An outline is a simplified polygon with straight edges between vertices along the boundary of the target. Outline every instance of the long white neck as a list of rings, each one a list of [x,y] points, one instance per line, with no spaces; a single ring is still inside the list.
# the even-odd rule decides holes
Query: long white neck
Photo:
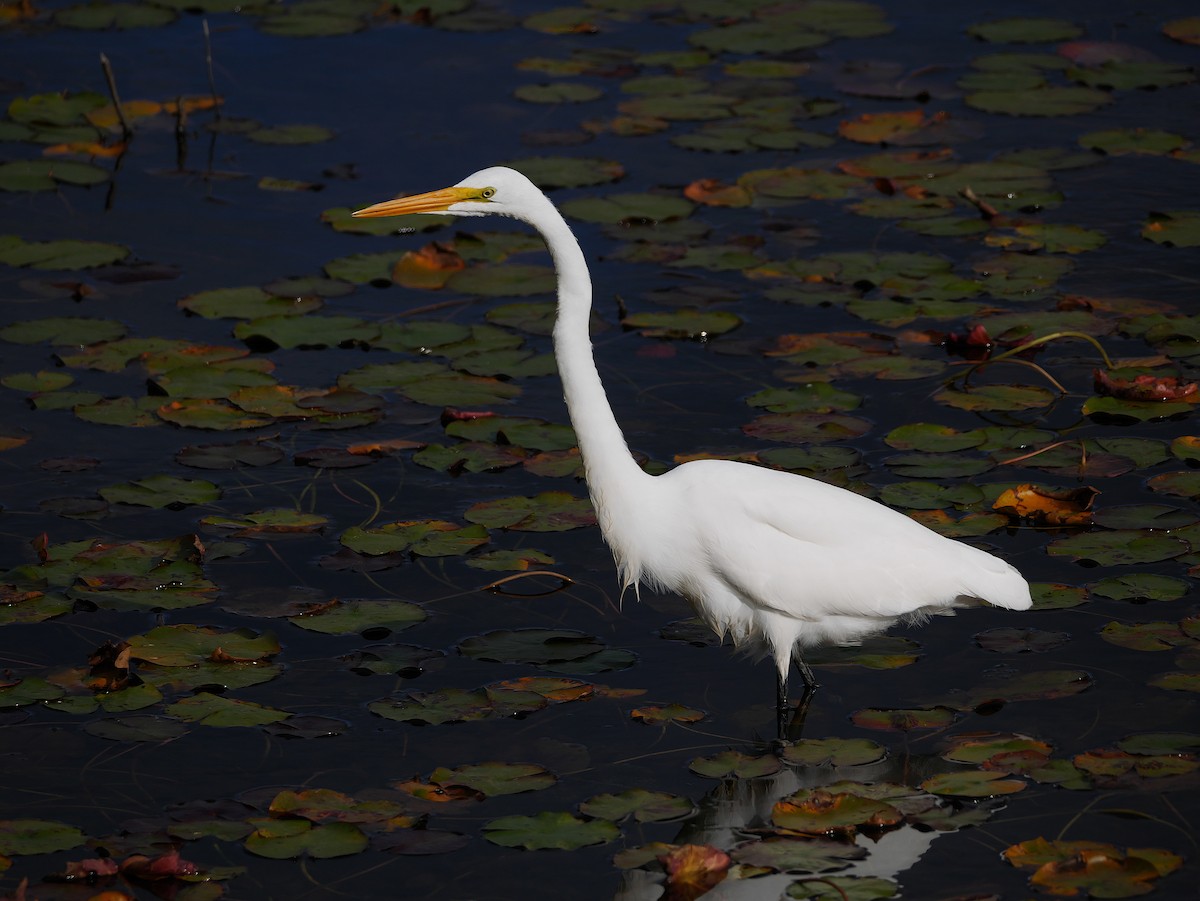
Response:
[[[621,538],[635,531],[637,518],[647,512],[644,508],[654,480],[634,461],[612,411],[595,364],[589,331],[592,291],[585,258],[574,235],[548,199],[531,224],[543,235],[554,262],[558,278],[558,310],[553,336],[555,353],[567,407],[583,460],[590,494],[604,537],[614,552],[624,588],[636,584],[641,574],[640,556],[636,547],[623,547]]]

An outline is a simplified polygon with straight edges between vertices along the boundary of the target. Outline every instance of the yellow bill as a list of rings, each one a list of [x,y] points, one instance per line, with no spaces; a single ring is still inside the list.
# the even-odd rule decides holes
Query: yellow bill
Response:
[[[425,193],[381,202],[353,212],[352,217],[373,218],[445,211],[449,206],[462,201],[483,199],[479,188],[461,187],[451,187]]]

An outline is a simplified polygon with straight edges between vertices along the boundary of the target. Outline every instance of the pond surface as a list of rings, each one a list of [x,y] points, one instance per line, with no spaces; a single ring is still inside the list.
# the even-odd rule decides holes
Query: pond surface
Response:
[[[1181,2],[1134,13],[1116,4],[1009,4],[1005,20],[939,3],[601,2],[567,10],[549,4],[317,0],[240,7],[226,0],[69,4],[0,6],[6,118],[0,122],[0,273],[3,681],[0,685],[0,892],[6,897],[87,899],[108,888],[136,898],[686,898],[871,897],[1195,896],[1200,634],[1193,577],[1200,532],[1196,378],[1200,160],[1195,73],[1200,23]],[[774,753],[773,669],[720,646],[677,597],[619,595],[611,559],[592,520],[549,346],[553,279],[539,241],[520,225],[489,220],[349,220],[350,208],[447,185],[498,162],[524,170],[562,206],[594,270],[596,361],[632,450],[655,473],[696,455],[726,456],[818,477],[874,497],[1013,562],[1034,585],[1034,611],[975,610],[811,657],[821,681],[797,745]],[[133,133],[122,139],[99,56],[108,60]]]

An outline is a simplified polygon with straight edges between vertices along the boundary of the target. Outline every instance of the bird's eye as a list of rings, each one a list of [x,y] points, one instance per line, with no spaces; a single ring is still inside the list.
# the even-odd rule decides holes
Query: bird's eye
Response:
[[[491,199],[494,195],[496,190],[492,187],[487,187],[481,190],[480,195],[484,200]]]

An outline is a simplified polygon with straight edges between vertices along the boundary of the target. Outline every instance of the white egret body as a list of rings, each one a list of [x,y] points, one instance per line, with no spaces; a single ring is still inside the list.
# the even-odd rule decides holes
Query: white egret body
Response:
[[[505,167],[482,169],[453,187],[376,204],[353,215],[371,217],[434,212],[468,216],[501,215],[524,221],[543,235],[558,275],[558,308],[553,340],[566,403],[582,455],[588,487],[604,539],[613,552],[623,589],[644,584],[683,596],[719,635],[774,657],[779,677],[780,725],[783,729],[789,668],[794,655],[810,689],[815,684],[799,650],[813,645],[854,643],[905,618],[919,618],[982,602],[1019,611],[1031,607],[1030,586],[1013,566],[981,550],[944,537],[896,511],[849,491],[798,475],[731,461],[693,461],[655,477],[644,472],[632,457],[608,401],[593,358],[588,329],[593,294],[585,258],[571,230],[548,198],[522,174]]]

